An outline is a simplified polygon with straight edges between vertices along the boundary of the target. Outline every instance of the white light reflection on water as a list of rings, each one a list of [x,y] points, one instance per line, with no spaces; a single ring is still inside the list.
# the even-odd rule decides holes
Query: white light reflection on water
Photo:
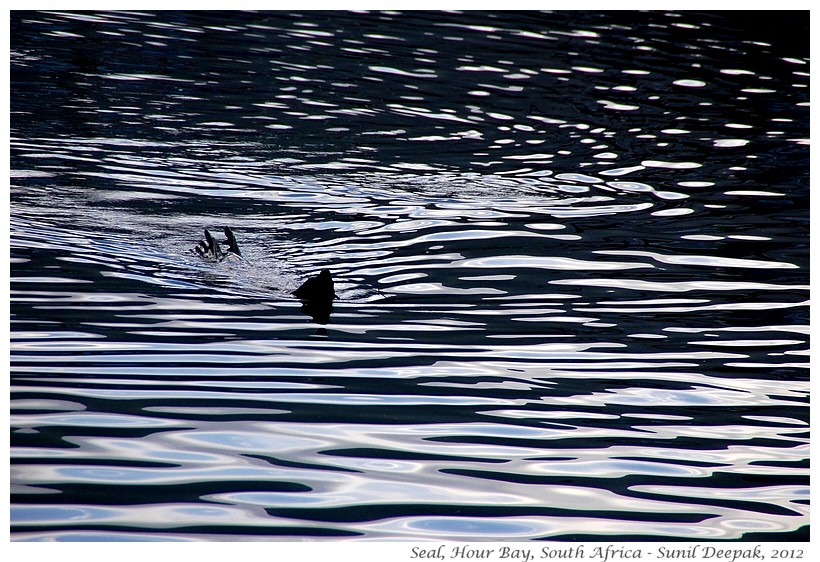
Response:
[[[348,537],[360,540],[802,539],[808,535],[808,51],[800,46],[798,24],[783,38],[771,12],[764,27],[710,13],[333,13],[112,13],[11,13],[11,379],[12,535],[15,540],[300,540]],[[189,251],[206,229],[221,234],[224,225],[235,229],[245,260],[211,264]],[[295,300],[290,292],[322,269],[331,270],[338,298],[323,315]]]

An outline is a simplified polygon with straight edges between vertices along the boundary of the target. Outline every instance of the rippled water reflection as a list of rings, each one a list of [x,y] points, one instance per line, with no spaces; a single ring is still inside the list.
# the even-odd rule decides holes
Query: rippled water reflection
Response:
[[[367,539],[803,540],[808,538],[808,19],[800,13],[759,16],[656,12],[456,13],[12,12],[11,22],[11,279],[12,537],[17,540],[340,538]],[[189,252],[205,227],[217,231],[227,224],[237,232],[245,260],[213,264]],[[339,295],[326,321],[290,295],[306,276],[331,268]]]

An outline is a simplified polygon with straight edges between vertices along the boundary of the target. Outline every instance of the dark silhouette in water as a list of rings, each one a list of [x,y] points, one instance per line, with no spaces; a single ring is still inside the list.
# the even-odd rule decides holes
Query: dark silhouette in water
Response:
[[[311,317],[313,321],[319,324],[325,324],[329,323],[330,317],[333,309],[331,301],[303,301],[300,311],[305,314]],[[320,335],[326,335],[326,330],[320,329],[317,333]]]
[[[224,229],[224,233],[226,237],[225,243],[229,244],[229,251],[241,257],[241,252],[238,246],[236,238],[233,232],[227,225]]]
[[[196,254],[203,258],[215,261],[222,261],[230,256],[242,257],[236,238],[232,230],[226,226],[224,232],[226,239],[221,243],[229,245],[227,250],[223,249],[220,244],[212,235],[207,228],[204,231],[204,239],[200,240],[192,250]]]
[[[330,315],[332,311],[332,301],[338,296],[335,294],[334,283],[330,271],[325,269],[315,276],[309,278],[298,288],[292,293],[295,297],[302,301],[302,312],[312,317],[315,322],[322,324],[328,323]]]
[[[315,276],[309,278],[299,287],[292,294],[302,301],[325,301],[329,302],[337,297],[334,290],[334,284],[329,270],[325,269]]]
[[[200,240],[196,246],[191,250],[201,257],[208,259],[213,259],[217,260],[220,259],[222,253],[219,245],[208,230],[204,229],[204,239]]]
[[[296,298],[302,301],[301,311],[312,318],[316,322],[322,324],[328,323],[332,308],[332,301],[338,297],[335,293],[334,284],[330,271],[325,268],[319,274],[309,278],[292,293]],[[220,262],[230,257],[242,259],[242,255],[235,235],[231,229],[226,226],[224,232],[226,239],[220,244],[207,229],[204,230],[204,236],[191,251],[205,259]],[[226,244],[228,248],[223,248],[221,244]]]

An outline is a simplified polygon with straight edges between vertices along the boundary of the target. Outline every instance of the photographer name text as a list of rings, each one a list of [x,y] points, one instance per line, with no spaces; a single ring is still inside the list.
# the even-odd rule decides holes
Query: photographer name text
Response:
[[[500,546],[486,547],[463,544],[441,544],[435,547],[413,546],[409,554],[410,560],[454,560],[504,562],[527,562],[581,560],[592,562],[608,562],[677,560],[690,561],[733,562],[758,561],[784,561],[803,560],[805,550],[798,548],[779,548],[775,545],[709,546],[700,544],[685,546],[660,546],[652,547],[608,544],[594,545],[585,544],[535,547]]]

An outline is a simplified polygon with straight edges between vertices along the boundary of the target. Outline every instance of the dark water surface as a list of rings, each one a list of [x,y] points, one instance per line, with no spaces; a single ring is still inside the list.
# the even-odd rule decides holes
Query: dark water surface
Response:
[[[386,539],[431,540],[802,540],[808,538],[809,108],[808,14],[599,13],[458,13],[11,12],[11,531],[14,540]],[[339,297],[326,324],[315,321],[290,294],[306,276],[330,268]],[[246,260],[208,263],[188,251],[206,227],[217,231],[233,226]]]

